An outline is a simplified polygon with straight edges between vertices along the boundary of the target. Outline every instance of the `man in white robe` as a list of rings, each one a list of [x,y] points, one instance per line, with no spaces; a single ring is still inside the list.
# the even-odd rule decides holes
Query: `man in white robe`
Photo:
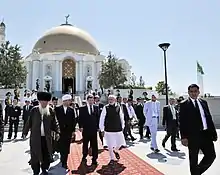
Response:
[[[156,96],[154,95],[152,95],[152,99],[144,104],[143,112],[145,116],[145,122],[144,126],[148,126],[150,130],[151,136],[151,150],[157,153],[160,151],[158,148],[156,139],[158,126],[159,122],[160,110],[160,102],[156,100]]]
[[[108,104],[104,106],[101,114],[100,119],[99,127],[106,141],[106,145],[107,144],[110,156],[110,164],[114,164],[115,158],[118,160],[120,159],[120,156],[118,152],[119,148],[123,145],[126,145],[124,137],[123,130],[125,125],[123,112],[120,107],[116,102],[116,97],[113,95],[109,95],[108,98],[109,104]]]

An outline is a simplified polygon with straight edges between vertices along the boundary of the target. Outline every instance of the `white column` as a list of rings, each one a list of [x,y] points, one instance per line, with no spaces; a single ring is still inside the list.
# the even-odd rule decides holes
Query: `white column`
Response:
[[[80,79],[80,78],[79,74],[80,76],[79,70],[79,61],[76,61],[75,65],[76,63],[75,77],[75,81],[76,85],[75,83],[76,91],[77,93],[79,91],[79,87],[80,81],[79,83]]]
[[[59,62],[57,59],[55,62],[55,67],[56,73],[54,81],[55,79],[55,86],[54,90],[57,91],[59,91],[59,85],[60,79],[59,78],[60,74],[59,69],[60,67]]]
[[[84,81],[85,81],[83,77],[83,63],[81,59],[79,63],[80,67],[80,71],[79,78],[80,82],[79,87],[79,91],[84,91],[83,85],[85,84]]]
[[[95,60],[92,65],[92,74],[93,80],[92,85],[93,91],[96,87],[97,81],[96,71],[96,67],[95,63],[96,65]]]
[[[62,61],[60,61],[59,64],[59,74],[57,78],[59,81],[59,89],[57,90],[62,91],[62,75],[63,77],[62,72],[62,68],[63,70],[62,65]]]
[[[36,87],[36,79],[39,78],[39,60],[35,60],[33,61],[32,76],[32,89],[35,89]]]
[[[30,84],[30,74],[31,76],[30,69],[30,62],[29,61],[25,63],[27,73],[26,82],[26,89],[29,89],[31,87]]]

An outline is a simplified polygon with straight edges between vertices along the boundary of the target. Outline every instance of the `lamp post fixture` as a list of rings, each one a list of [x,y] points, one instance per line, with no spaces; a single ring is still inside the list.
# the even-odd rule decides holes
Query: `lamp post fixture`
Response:
[[[165,79],[165,86],[166,100],[166,105],[168,105],[169,104],[168,99],[168,90],[167,75],[167,65],[166,60],[167,62],[166,57],[166,52],[170,45],[170,43],[164,43],[157,45],[163,50],[164,54],[164,65]]]

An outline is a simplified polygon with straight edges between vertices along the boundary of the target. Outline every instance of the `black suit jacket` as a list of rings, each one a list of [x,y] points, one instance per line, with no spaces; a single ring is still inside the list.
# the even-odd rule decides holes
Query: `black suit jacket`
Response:
[[[15,120],[18,121],[19,121],[19,118],[21,114],[21,107],[19,106],[15,106],[15,107],[12,105],[10,105],[9,108],[9,113],[8,114],[10,118],[9,120],[14,120],[14,119],[11,118],[17,118]]]
[[[56,115],[60,128],[61,135],[63,136],[65,135],[67,137],[72,137],[72,134],[75,130],[76,121],[75,114],[73,109],[69,107],[67,107],[66,114],[65,114],[63,105],[59,106],[55,108]]]
[[[120,104],[121,108],[122,107],[124,115],[124,119],[126,123],[127,122],[130,120],[129,114],[127,108],[125,104]]]
[[[135,112],[137,116],[137,117],[139,120],[139,125],[143,125],[145,122],[145,117],[143,112],[143,108],[144,104],[142,105],[143,104],[138,104],[137,106],[136,104]]]
[[[3,114],[3,109],[1,103],[0,104],[0,143],[3,142],[4,131],[4,127]]]
[[[192,99],[187,99],[180,103],[180,126],[180,130],[181,138],[193,139],[198,138],[201,131],[200,126],[200,124],[196,116],[195,108],[193,102],[190,100]],[[217,134],[208,105],[207,101],[203,100],[204,99],[199,99],[200,102],[204,111],[206,119],[208,129],[207,130],[211,139],[214,141],[218,140],[217,139]]]
[[[98,106],[93,105],[93,111],[90,115],[89,113],[87,105],[80,107],[79,110],[79,127],[82,128],[83,128],[83,134],[91,134],[97,132],[99,127],[99,111]]]
[[[23,110],[22,119],[24,120],[28,120],[29,115],[30,117],[30,112],[33,107],[32,105],[29,105],[29,107],[28,111],[26,105],[23,106]]]
[[[164,105],[163,112],[163,116],[162,125],[166,125],[167,128],[172,127],[174,126],[172,126],[173,124],[173,115],[171,110],[170,105],[166,105],[165,107]],[[176,109],[174,106],[174,108],[176,115],[176,126],[177,124],[178,118],[178,114]]]

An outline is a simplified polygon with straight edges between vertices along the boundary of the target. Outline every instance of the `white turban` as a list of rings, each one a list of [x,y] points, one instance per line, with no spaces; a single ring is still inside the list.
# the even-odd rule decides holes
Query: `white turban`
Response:
[[[72,96],[68,94],[65,94],[64,96],[63,94],[62,101],[71,100],[72,98]]]
[[[108,98],[112,98],[116,99],[116,96],[111,94],[111,95],[108,96]]]

